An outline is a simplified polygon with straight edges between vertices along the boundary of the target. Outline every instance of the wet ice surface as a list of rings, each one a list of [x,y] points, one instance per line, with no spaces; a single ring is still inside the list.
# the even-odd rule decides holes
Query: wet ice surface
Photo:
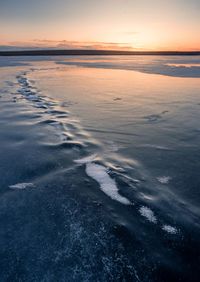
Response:
[[[54,58],[23,58],[1,59],[0,104],[0,176],[0,218],[2,227],[0,233],[0,281],[7,281],[190,281],[192,272],[193,281],[198,281],[199,249],[199,164],[199,95],[200,83],[197,72],[192,74],[193,69],[188,69],[198,64],[198,58],[171,58],[152,59],[142,59],[143,72],[154,73],[159,73],[158,63],[165,64],[175,68],[178,63],[190,64],[182,79],[179,70],[170,73],[171,69],[167,69],[166,76],[134,72],[135,66],[141,65],[141,58],[128,59],[129,71],[124,59],[92,58],[61,58],[54,63]],[[84,59],[90,68],[82,67]]]

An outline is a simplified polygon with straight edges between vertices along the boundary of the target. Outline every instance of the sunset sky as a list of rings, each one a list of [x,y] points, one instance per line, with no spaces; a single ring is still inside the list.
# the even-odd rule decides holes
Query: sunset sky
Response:
[[[200,50],[200,0],[103,0],[99,1],[93,0],[36,0],[32,1],[22,0],[0,0],[0,50],[12,47],[17,48],[22,47],[26,48],[35,47],[44,48],[48,47],[65,48],[84,48],[105,49],[150,50]]]

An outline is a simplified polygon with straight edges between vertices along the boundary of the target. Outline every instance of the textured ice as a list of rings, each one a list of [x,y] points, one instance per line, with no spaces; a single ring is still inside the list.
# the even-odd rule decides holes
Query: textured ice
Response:
[[[94,161],[97,156],[97,154],[93,154],[89,156],[78,160],[73,161],[76,163],[82,164],[86,164],[90,162]]]
[[[111,141],[107,141],[106,143],[106,147],[107,147],[109,151],[114,152],[120,151],[119,150],[120,148],[115,142]]]
[[[17,183],[19,184],[11,185],[8,187],[11,189],[17,189],[22,190],[28,188],[33,188],[34,186],[34,184],[32,183]]]
[[[172,150],[170,147],[164,146],[153,144],[144,144],[140,145],[141,147],[152,148],[157,150],[170,151]]]
[[[143,206],[139,209],[140,214],[148,220],[153,223],[156,223],[157,222],[157,218],[155,217],[154,213],[150,208]]]

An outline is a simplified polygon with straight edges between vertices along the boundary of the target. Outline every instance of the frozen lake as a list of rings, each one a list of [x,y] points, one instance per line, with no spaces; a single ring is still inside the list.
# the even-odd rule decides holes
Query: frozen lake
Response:
[[[198,281],[199,277],[200,225],[199,221],[200,183],[199,165],[200,157],[200,57],[162,56],[131,56],[89,57],[5,57],[0,58],[0,217],[2,227],[0,233],[0,281],[124,281]]]

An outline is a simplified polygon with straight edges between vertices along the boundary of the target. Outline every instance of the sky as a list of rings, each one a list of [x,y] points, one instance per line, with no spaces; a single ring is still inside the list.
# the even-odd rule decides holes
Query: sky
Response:
[[[176,50],[180,51],[189,50],[200,50],[200,0],[102,0],[100,1],[94,0],[0,0],[0,50],[8,49],[29,48],[44,48],[109,49],[132,50]]]

